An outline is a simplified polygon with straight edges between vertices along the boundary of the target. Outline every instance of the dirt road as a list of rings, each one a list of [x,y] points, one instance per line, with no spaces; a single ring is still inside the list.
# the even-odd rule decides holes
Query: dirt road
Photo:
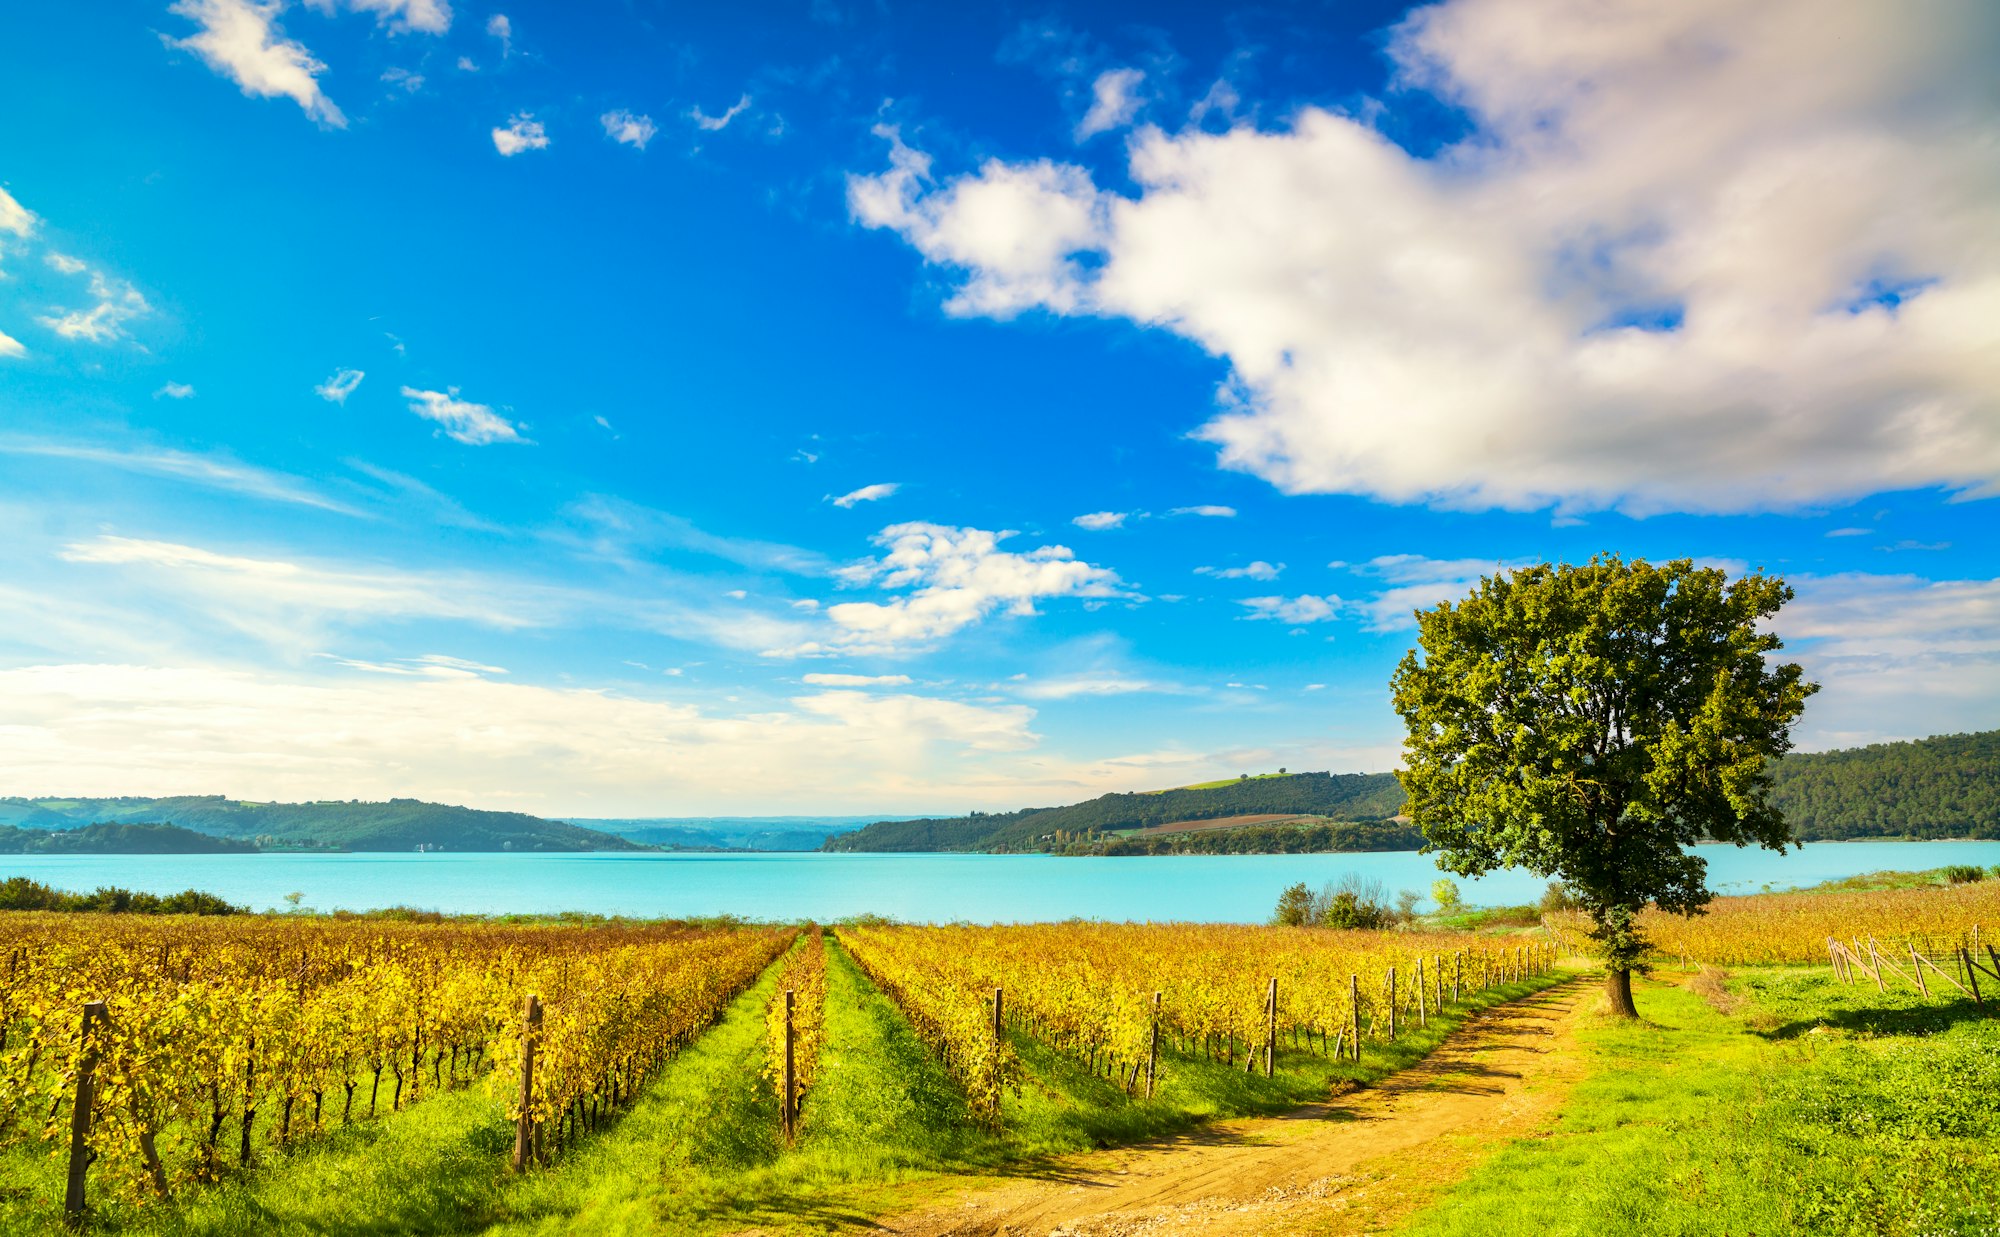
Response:
[[[1274,1118],[1217,1122],[1174,1138],[1070,1159],[1032,1179],[974,1190],[928,1211],[882,1220],[878,1231],[912,1237],[1042,1237],[1176,1237],[1181,1234],[1359,1233],[1376,1231],[1420,1206],[1496,1143],[1528,1133],[1553,1111],[1579,1068],[1569,1035],[1575,1014],[1594,988],[1573,980],[1539,995],[1478,1015],[1423,1062],[1366,1090]]]

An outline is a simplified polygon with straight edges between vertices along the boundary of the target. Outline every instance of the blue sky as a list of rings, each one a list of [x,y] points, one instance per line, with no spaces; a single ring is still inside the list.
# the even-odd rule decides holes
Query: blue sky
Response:
[[[577,815],[967,810],[1059,802],[1252,770],[1393,768],[1399,736],[1383,683],[1413,634],[1408,616],[1500,566],[1609,551],[1781,572],[1800,593],[1778,626],[1824,683],[1799,733],[1814,748],[2000,725],[2000,170],[1991,6],[1942,3],[1921,23],[1879,4],[1454,0],[1433,7],[1068,5],[478,6],[434,0],[188,1],[9,7],[0,27],[0,728],[5,792],[427,798]]]

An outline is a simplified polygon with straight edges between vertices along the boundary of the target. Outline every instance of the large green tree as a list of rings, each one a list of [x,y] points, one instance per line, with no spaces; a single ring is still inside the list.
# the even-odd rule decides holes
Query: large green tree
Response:
[[[1466,876],[1514,865],[1563,880],[1590,918],[1606,961],[1608,998],[1615,1012],[1635,1017],[1629,973],[1645,949],[1634,919],[1649,903],[1680,914],[1697,914],[1709,900],[1705,861],[1685,849],[1704,839],[1783,850],[1790,837],[1784,818],[1768,801],[1770,763],[1790,748],[1789,729],[1816,688],[1797,665],[1772,662],[1782,643],[1760,625],[1794,595],[1781,579],[1754,572],[1731,581],[1724,571],[1678,560],[1659,565],[1602,554],[1584,566],[1537,566],[1486,578],[1463,600],[1418,613],[1419,645],[1404,658],[1392,680],[1394,703],[1407,728],[1402,779],[1410,813],[1443,867]]]

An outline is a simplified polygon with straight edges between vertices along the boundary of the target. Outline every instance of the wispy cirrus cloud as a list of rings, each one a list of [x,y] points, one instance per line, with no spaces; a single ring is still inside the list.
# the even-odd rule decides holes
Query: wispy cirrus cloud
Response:
[[[315,393],[325,401],[343,405],[364,380],[366,374],[360,369],[344,368],[338,370],[325,381],[314,388]]]
[[[478,446],[500,443],[530,444],[515,424],[498,415],[491,406],[459,399],[459,387],[449,387],[443,392],[403,386],[400,393],[410,401],[411,412],[438,425],[443,435],[464,444]]]
[[[868,485],[839,496],[828,495],[826,500],[841,508],[851,508],[861,503],[878,501],[892,496],[901,488],[899,483],[877,483]]]
[[[304,478],[246,464],[229,456],[150,447],[123,448],[39,440],[0,438],[0,454],[74,461],[117,469],[122,471],[182,481],[212,489],[269,500],[313,507],[346,515],[361,515],[358,509],[326,495]]]
[[[751,105],[751,96],[744,92],[737,102],[718,114],[711,115],[704,112],[698,107],[689,108],[687,118],[699,129],[708,132],[718,132],[726,128]]]

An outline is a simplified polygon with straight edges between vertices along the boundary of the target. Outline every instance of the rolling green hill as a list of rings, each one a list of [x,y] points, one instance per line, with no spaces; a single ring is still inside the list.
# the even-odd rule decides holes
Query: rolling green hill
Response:
[[[825,849],[844,851],[1053,851],[1064,853],[1281,853],[1301,849],[1378,849],[1392,844],[1417,845],[1414,831],[1382,824],[1398,813],[1404,798],[1393,774],[1306,774],[1243,779],[1148,793],[1108,795],[1073,806],[959,817],[877,822],[827,841]],[[1788,756],[1774,768],[1772,796],[1801,840],[1813,841],[1876,837],[2000,839],[2000,730]],[[1091,836],[1178,821],[1264,813],[1294,813],[1369,826],[1351,829],[1317,829],[1310,845],[1296,826],[1245,826],[1209,836],[1111,841]]]
[[[1320,772],[1237,780],[1214,786],[1131,794],[1112,794],[1068,807],[1029,809],[1001,814],[880,822],[828,840],[824,849],[840,851],[1033,851],[1057,847],[1056,835],[1076,835],[1235,815],[1284,813],[1326,817],[1342,821],[1380,821],[1396,815],[1404,798],[1393,774],[1334,774]]]
[[[0,799],[0,823],[42,831],[80,828],[92,824],[168,824],[211,837],[257,843],[261,846],[332,848],[356,851],[402,851],[426,847],[458,852],[636,850],[636,844],[613,835],[519,813],[490,811],[404,799],[385,802],[331,801],[292,804],[239,801],[217,796],[165,797]]]

